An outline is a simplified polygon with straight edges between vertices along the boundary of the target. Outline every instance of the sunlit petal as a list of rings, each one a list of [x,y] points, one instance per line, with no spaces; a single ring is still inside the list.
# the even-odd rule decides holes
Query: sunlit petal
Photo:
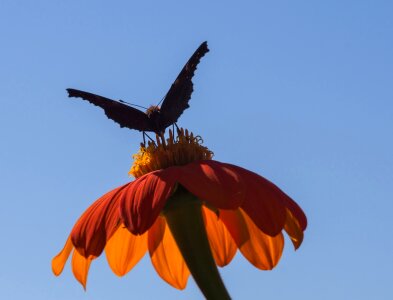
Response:
[[[296,250],[299,248],[303,240],[303,231],[298,221],[292,214],[288,208],[287,211],[287,217],[286,222],[284,228],[287,233],[291,239],[292,242]]]
[[[60,275],[71,252],[73,248],[73,247],[70,236],[67,240],[65,245],[58,255],[55,256],[52,260],[52,269],[53,273],[57,276]]]
[[[122,224],[116,231],[107,243],[105,249],[107,260],[113,272],[118,276],[122,276],[129,272],[139,261],[143,257],[147,250],[147,233],[139,236],[134,235],[129,232]]]
[[[207,234],[212,252],[216,263],[218,266],[222,267],[230,263],[237,251],[237,247],[233,240],[233,239],[223,223],[216,214],[209,209],[205,207],[203,207],[204,218]]]
[[[167,172],[164,170],[159,170],[148,174],[137,179],[132,186],[129,186],[122,195],[122,199],[120,205],[122,218],[125,225],[133,234],[141,234],[150,228],[163,208],[168,198],[172,193],[175,185],[176,179],[173,173]]]
[[[74,250],[73,253],[71,265],[72,265],[72,271],[75,277],[82,285],[85,290],[86,288],[87,278],[89,269],[92,259],[90,258],[86,258],[80,254],[77,250]]]
[[[148,246],[152,264],[161,278],[174,287],[178,289],[184,289],[186,286],[188,278],[190,273],[180,252],[165,220],[163,217],[158,217],[153,226],[149,229],[148,236]]]
[[[283,235],[280,233],[274,237],[267,235],[260,230],[244,212],[240,209],[235,211],[227,210],[220,210],[220,218],[224,223],[231,234],[240,251],[249,262],[259,269],[268,270],[272,269],[278,262],[282,254],[284,243]]]
[[[96,257],[101,254],[105,246],[106,242],[111,236],[119,225],[120,216],[119,211],[119,196],[125,187],[133,184],[129,183],[113,190],[101,197],[90,206],[79,219],[72,230],[71,235],[72,242],[79,253],[86,257]]]

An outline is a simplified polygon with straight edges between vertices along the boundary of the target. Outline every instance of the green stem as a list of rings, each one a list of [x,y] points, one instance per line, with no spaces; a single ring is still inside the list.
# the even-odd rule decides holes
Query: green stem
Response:
[[[195,281],[207,300],[224,300],[231,299],[220,276],[211,251],[207,236],[202,214],[201,201],[191,194],[186,189],[179,185],[177,190],[170,198],[164,210],[164,214],[170,229],[186,263]]]

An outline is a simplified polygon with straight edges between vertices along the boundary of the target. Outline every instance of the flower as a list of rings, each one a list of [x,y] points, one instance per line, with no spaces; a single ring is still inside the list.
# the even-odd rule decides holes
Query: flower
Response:
[[[72,251],[72,268],[75,278],[85,287],[90,263],[105,250],[108,262],[115,275],[124,276],[148,251],[153,265],[157,272],[166,282],[179,289],[185,288],[190,271],[199,285],[195,268],[205,264],[198,260],[203,251],[193,249],[203,243],[203,237],[198,238],[200,231],[205,238],[208,250],[216,265],[222,267],[230,263],[238,249],[249,262],[259,269],[270,271],[280,260],[284,245],[283,230],[287,233],[296,249],[301,245],[307,222],[306,217],[301,209],[293,200],[270,181],[246,169],[233,165],[212,160],[212,152],[202,145],[201,138],[181,129],[176,139],[171,130],[166,141],[163,136],[157,136],[157,143],[149,142],[148,146],[142,145],[138,154],[134,155],[134,163],[130,172],[136,179],[107,193],[91,205],[76,223],[63,249],[52,261],[52,269],[55,275],[59,275]],[[203,229],[197,227],[199,213]],[[190,246],[194,239],[199,241],[194,246]]]

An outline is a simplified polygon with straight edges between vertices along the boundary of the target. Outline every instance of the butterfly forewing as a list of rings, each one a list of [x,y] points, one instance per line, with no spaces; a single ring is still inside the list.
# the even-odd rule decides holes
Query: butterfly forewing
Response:
[[[131,129],[135,129],[141,131],[153,131],[155,130],[154,126],[151,122],[147,115],[143,112],[139,110],[111,99],[87,92],[82,91],[74,89],[67,89],[69,97],[78,97],[88,101],[93,104],[102,108],[109,119],[111,119],[118,123],[122,127],[126,127]]]
[[[169,90],[164,99],[162,105],[160,109],[161,113],[160,125],[165,129],[167,127],[176,122],[185,109],[189,107],[188,103],[191,97],[193,90],[193,85],[192,80],[195,71],[200,60],[209,50],[207,46],[207,42],[205,40],[198,48],[190,58],[181,71]]]

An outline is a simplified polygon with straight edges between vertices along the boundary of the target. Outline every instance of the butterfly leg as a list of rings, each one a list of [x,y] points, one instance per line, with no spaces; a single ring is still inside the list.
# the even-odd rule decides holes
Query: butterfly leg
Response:
[[[181,131],[177,124],[177,123],[172,124],[176,127],[178,133],[178,135],[180,131]]]
[[[143,135],[144,141],[145,143],[145,137],[147,137],[155,146],[156,143],[147,133],[143,131]]]

